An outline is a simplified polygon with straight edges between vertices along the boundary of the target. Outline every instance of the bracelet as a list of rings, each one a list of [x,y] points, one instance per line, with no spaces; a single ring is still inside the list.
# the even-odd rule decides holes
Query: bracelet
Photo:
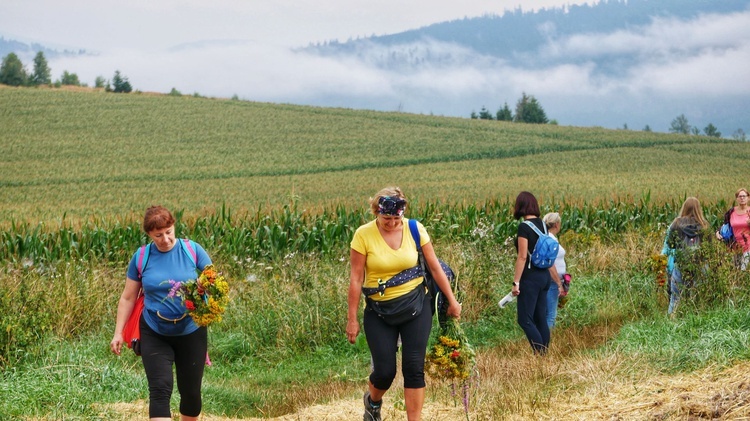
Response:
[[[520,287],[520,283],[518,282],[512,282],[513,286]]]

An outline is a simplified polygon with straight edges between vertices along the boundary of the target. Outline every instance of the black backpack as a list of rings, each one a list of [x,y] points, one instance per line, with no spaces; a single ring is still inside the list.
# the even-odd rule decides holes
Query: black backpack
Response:
[[[421,238],[418,229],[416,219],[409,219],[409,230],[415,242],[419,257],[418,261],[423,271],[425,284],[432,301],[431,309],[434,314],[437,310],[439,320],[441,324],[446,320],[446,316],[448,304],[443,293],[439,288],[432,275],[425,261],[420,240]],[[448,264],[441,260],[439,260],[441,266],[448,280],[451,287],[455,294],[457,291],[457,285],[454,272]]]

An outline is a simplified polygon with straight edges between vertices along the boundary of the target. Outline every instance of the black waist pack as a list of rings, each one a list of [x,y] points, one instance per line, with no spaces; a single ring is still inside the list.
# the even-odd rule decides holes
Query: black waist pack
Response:
[[[404,295],[391,300],[383,301],[376,301],[366,297],[367,306],[388,324],[393,326],[402,324],[415,318],[421,314],[423,308],[425,297],[425,289],[423,285],[419,285],[415,289]]]

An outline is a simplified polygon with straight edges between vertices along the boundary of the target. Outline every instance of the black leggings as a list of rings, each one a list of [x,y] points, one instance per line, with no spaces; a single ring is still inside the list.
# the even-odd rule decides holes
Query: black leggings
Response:
[[[388,391],[396,375],[397,349],[397,343],[400,333],[402,344],[402,371],[405,388],[425,388],[424,369],[426,350],[432,325],[432,316],[429,297],[425,295],[425,300],[422,311],[416,318],[397,326],[392,326],[383,321],[371,308],[365,308],[363,323],[365,333],[372,357],[373,370],[370,376],[370,381],[375,388]]]
[[[186,416],[197,417],[202,410],[201,387],[206,358],[207,346],[207,330],[204,326],[189,335],[173,336],[164,336],[157,333],[150,328],[142,317],[140,322],[142,359],[149,386],[149,417],[171,417],[170,406],[170,400],[173,388],[173,381],[172,364],[175,366],[178,390],[180,394],[180,413]]]

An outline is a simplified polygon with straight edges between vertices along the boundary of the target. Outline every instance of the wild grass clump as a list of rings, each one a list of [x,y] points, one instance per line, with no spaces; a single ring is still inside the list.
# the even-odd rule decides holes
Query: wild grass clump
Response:
[[[100,328],[103,318],[113,314],[112,309],[116,305],[125,277],[108,266],[96,266],[87,262],[61,261],[51,265],[27,266],[4,265],[0,278],[0,303],[3,310],[0,314],[0,345],[0,366],[11,365],[19,359],[34,358],[42,349],[43,339],[50,335],[61,340],[74,340]]]
[[[346,301],[345,297],[349,282],[348,262],[341,259],[323,259],[319,257],[293,253],[274,263],[258,262],[248,269],[243,278],[234,278],[232,285],[232,301],[224,321],[215,328],[228,333],[221,351],[223,359],[242,361],[251,355],[265,359],[276,360],[291,358],[297,355],[308,355],[322,349],[342,346],[346,340],[342,334],[345,322],[340,316],[346,313]],[[242,338],[238,342],[231,338]]]

